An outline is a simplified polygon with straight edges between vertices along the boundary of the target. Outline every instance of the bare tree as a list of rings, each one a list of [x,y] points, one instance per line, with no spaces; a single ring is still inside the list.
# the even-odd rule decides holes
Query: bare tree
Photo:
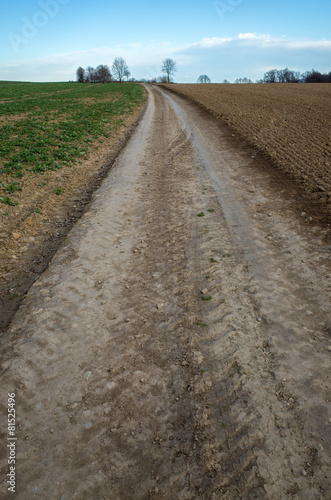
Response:
[[[327,74],[322,74],[318,71],[317,71],[313,69],[311,71],[307,71],[303,76],[306,83],[330,83],[331,81],[331,71]]]
[[[121,57],[116,57],[112,65],[112,71],[116,79],[121,83],[123,78],[129,70],[127,64],[123,58]]]
[[[197,81],[197,83],[211,83],[211,79],[206,75],[200,75]]]
[[[86,69],[85,76],[85,80],[86,82],[95,83],[96,81],[96,71],[93,67],[89,66]]]
[[[245,78],[239,78],[235,80],[235,83],[238,84],[243,84],[252,83],[252,80],[247,78],[248,77],[243,77]]]
[[[131,77],[131,73],[128,68],[127,68],[124,73],[124,75],[127,79],[128,82],[129,80],[130,75]]]
[[[279,76],[278,77],[280,82],[283,83],[298,83],[300,79],[300,73],[295,71],[293,71],[287,68],[283,69],[278,72]]]
[[[300,73],[295,71],[290,70],[286,68],[282,70],[273,69],[265,73],[262,82],[265,83],[298,83],[300,79]]]
[[[85,81],[85,69],[81,67],[79,67],[76,72],[77,82],[82,83],[86,82]]]
[[[157,83],[163,83],[163,84],[168,82],[168,80],[166,76],[161,76],[157,77]]]
[[[167,83],[170,83],[171,79],[171,77],[177,70],[177,66],[176,62],[173,59],[167,58],[162,62],[162,72],[166,74],[167,78]]]
[[[276,69],[272,69],[265,73],[263,79],[264,83],[276,83],[277,81],[277,71]]]
[[[103,83],[107,83],[111,81],[111,74],[108,65],[100,65],[96,68],[95,73],[96,71],[96,78],[98,82]]]

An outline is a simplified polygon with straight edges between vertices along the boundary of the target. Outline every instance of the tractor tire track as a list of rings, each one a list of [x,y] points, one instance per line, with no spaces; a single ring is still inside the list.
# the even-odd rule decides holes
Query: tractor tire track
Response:
[[[328,255],[324,232],[297,222],[294,205],[287,201],[288,192],[280,193],[249,153],[233,147],[215,121],[187,102],[160,89],[150,88],[148,108],[136,131],[94,198],[90,208],[69,234],[67,240],[38,281],[32,286],[1,344],[7,356],[2,360],[1,385],[4,393],[17,393],[18,428],[17,489],[19,499],[149,499],[326,498],[330,489],[329,459],[330,445],[328,350],[329,301]],[[6,429],[5,397],[1,399],[1,429]],[[2,478],[7,474],[6,458],[1,461]],[[3,457],[5,457],[6,432],[2,434]],[[6,499],[6,478],[1,485]]]

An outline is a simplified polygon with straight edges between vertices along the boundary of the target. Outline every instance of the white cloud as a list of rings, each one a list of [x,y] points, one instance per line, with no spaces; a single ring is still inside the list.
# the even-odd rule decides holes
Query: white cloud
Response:
[[[255,33],[241,33],[238,35],[238,39],[254,39],[258,38],[258,35]]]
[[[293,49],[318,49],[331,50],[331,41],[325,40],[327,39],[323,39],[319,41],[311,41],[307,40],[301,41],[293,41],[287,40],[285,43],[286,47]]]
[[[35,81],[63,81],[75,79],[75,75],[76,69],[80,66],[87,67],[88,65],[95,66],[102,64],[106,64],[111,65],[115,57],[123,57],[127,62],[133,75],[132,68],[136,66],[140,67],[140,71],[144,72],[144,68],[150,71],[151,66],[159,65],[158,74],[161,74],[161,63],[163,58],[171,56],[176,51],[176,47],[172,48],[164,44],[154,44],[144,45],[136,43],[129,43],[129,44],[110,47],[100,47],[84,50],[65,53],[52,54],[46,57],[31,59],[24,59],[0,63],[0,80],[10,79],[14,80]],[[144,77],[141,73],[132,76]]]
[[[140,43],[130,43],[126,45],[128,46],[126,47],[135,49],[137,48],[141,48],[142,46],[142,44]]]
[[[329,55],[331,51],[331,41],[323,39],[318,41],[304,40],[287,40],[284,34],[280,37],[273,37],[269,34],[251,33],[240,33],[234,37],[215,37],[205,38],[193,43],[182,45],[175,45],[167,41],[161,42],[152,41],[144,44],[136,42],[110,47],[99,47],[66,53],[52,54],[46,57],[5,62],[0,64],[0,79],[40,81],[63,81],[75,79],[75,73],[78,66],[96,66],[101,63],[111,65],[114,58],[120,56],[126,60],[134,77],[139,78],[149,78],[160,75],[162,60],[167,57],[171,57],[175,59],[182,74],[178,73],[178,79],[184,79],[202,63],[204,67],[215,68],[215,61],[219,64],[220,56],[227,67],[236,72],[241,71],[247,65],[246,75],[254,79],[255,77],[249,70],[253,71],[252,61],[256,72],[261,66],[270,65],[274,67],[302,67],[306,69],[316,64],[310,61],[318,60],[320,67],[329,65]]]
[[[287,47],[293,49],[325,49],[329,50],[331,47],[331,41],[324,39],[316,41],[308,40],[290,40],[286,38],[286,35],[281,35],[281,37],[273,37],[268,34],[253,33],[247,32],[249,33],[240,33],[235,37],[219,37],[205,38],[197,42],[187,45],[184,49],[199,47],[208,49],[228,44],[239,44],[259,46],[266,45],[282,48]]]
[[[225,38],[213,37],[211,38],[205,38],[198,42],[193,43],[186,46],[185,48],[196,47],[210,48],[219,46],[224,44],[233,40],[232,38]]]
[[[205,38],[197,42],[187,45],[187,47],[198,47],[211,48],[227,44],[239,42],[244,43],[251,41],[257,42],[259,43],[264,42],[272,40],[271,39],[270,35],[266,34],[248,33],[241,33],[235,37],[219,37]],[[273,40],[278,40],[277,38]]]

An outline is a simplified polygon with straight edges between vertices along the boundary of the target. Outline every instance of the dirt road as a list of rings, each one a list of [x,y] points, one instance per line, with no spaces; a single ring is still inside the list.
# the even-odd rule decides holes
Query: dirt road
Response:
[[[20,499],[172,499],[330,499],[330,381],[329,360],[331,348],[330,295],[330,244],[325,231],[311,224],[308,212],[303,215],[295,190],[264,168],[263,159],[243,144],[239,144],[209,116],[183,99],[150,87],[148,108],[136,131],[95,196],[92,205],[70,233],[67,240],[38,281],[32,286],[1,344],[6,356],[1,372],[2,498],[14,498],[7,490],[6,394],[15,392],[17,415],[16,497]]]

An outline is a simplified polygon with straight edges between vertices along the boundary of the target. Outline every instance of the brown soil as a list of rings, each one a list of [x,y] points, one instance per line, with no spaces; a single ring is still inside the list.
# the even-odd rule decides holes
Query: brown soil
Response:
[[[212,116],[179,96],[152,86],[145,115],[94,196],[86,213],[74,226],[45,271],[32,286],[1,340],[0,382],[5,392],[0,406],[1,432],[1,477],[5,478],[8,469],[6,393],[16,393],[17,425],[16,494],[20,500],[150,499],[207,500],[268,499],[300,500],[329,498],[331,441],[330,424],[330,292],[331,288],[330,249],[326,230],[303,215],[297,187],[273,172],[265,157],[238,140]],[[1,484],[1,498],[12,498],[4,479]]]
[[[103,142],[92,145],[86,159],[74,166],[63,166],[59,171],[49,171],[42,175],[37,175],[27,172],[23,179],[18,179],[18,183],[23,186],[23,190],[15,193],[14,199],[20,203],[15,207],[8,207],[4,204],[0,204],[1,225],[0,236],[0,330],[5,327],[20,303],[25,293],[39,274],[44,270],[51,257],[57,249],[76,220],[80,218],[87,206],[92,194],[107,174],[112,165],[128,138],[133,132],[137,121],[142,112],[141,108],[133,114],[123,117],[123,124],[107,139],[103,137]],[[12,184],[13,177],[2,175],[3,184]],[[59,187],[63,189],[63,193],[58,195],[54,192]]]
[[[330,224],[331,210],[331,130],[330,126],[331,106],[331,85],[327,84],[270,84],[238,85],[216,84],[199,84],[187,85],[163,85],[163,86],[201,105],[273,161],[274,166],[297,182],[315,200],[321,203],[321,208],[325,213],[326,219]]]

